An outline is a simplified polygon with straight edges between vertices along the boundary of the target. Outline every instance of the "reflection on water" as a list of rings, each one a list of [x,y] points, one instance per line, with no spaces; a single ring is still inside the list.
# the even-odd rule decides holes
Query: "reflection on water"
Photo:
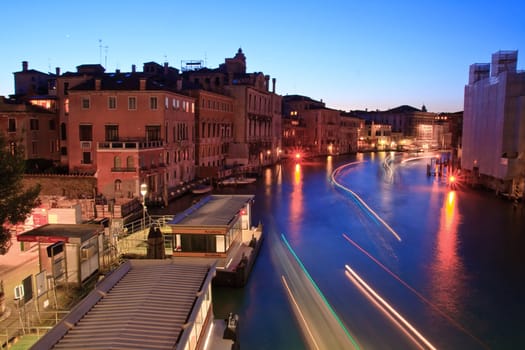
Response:
[[[305,205],[303,198],[303,188],[302,179],[301,164],[297,163],[294,168],[293,181],[293,187],[290,200],[290,208],[289,235],[295,238],[300,235],[300,231],[301,223],[303,220],[304,205]]]
[[[285,233],[298,257],[343,322],[367,349],[408,349],[399,342],[406,341],[366,300],[344,277],[344,265],[349,264],[424,335],[438,347],[443,349],[524,348],[525,337],[522,331],[525,283],[523,278],[525,235],[525,214],[492,195],[458,186],[453,193],[442,178],[425,176],[428,159],[413,159],[393,168],[394,182],[384,181],[380,154],[359,154],[348,158],[334,157],[326,159],[326,163],[308,161],[297,165],[291,160],[264,172],[264,180],[251,187],[238,187],[235,191],[255,192],[254,218],[263,223],[266,237],[252,274],[241,299],[229,290],[223,296],[234,298],[239,308],[229,304],[229,310],[240,314],[241,320],[239,332],[244,349],[303,349],[313,345],[304,340],[304,331],[295,310],[306,318],[322,305],[310,301],[316,298],[304,276],[280,241],[280,234]],[[356,198],[356,194],[381,218],[397,230],[404,240],[398,241],[380,220]],[[341,245],[341,235],[344,231],[358,244],[349,249],[347,244]],[[325,180],[331,168],[339,172],[336,182]],[[324,326],[308,324],[310,334]],[[285,288],[285,283],[292,292],[294,302]],[[223,188],[224,192],[231,193],[235,189]]]
[[[458,224],[460,220],[460,215],[457,208],[457,195],[455,191],[449,191],[444,198],[443,205],[440,212],[439,225],[435,253],[435,257],[431,268],[433,273],[432,274],[433,287],[431,290],[433,303],[439,307],[454,315],[458,315],[460,310],[458,310],[464,293],[462,280],[463,272],[463,264],[458,255]]]

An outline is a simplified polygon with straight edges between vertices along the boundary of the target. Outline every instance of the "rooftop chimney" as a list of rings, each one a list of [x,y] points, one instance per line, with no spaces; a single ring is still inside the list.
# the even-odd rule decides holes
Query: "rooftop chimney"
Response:
[[[136,65],[134,64],[132,64],[132,73],[135,73],[136,71]]]
[[[56,76],[60,76],[60,67],[56,67]]]
[[[28,61],[23,61],[22,64],[23,71],[27,71],[28,69]]]
[[[139,83],[140,81],[139,88],[141,90],[146,90],[146,78],[140,78]]]
[[[97,79],[99,78],[95,79],[95,90],[98,91],[101,89],[101,79]]]
[[[277,78],[272,78],[272,93],[275,93],[276,79]]]
[[[167,75],[168,73],[168,62],[165,62],[164,65],[164,74]]]

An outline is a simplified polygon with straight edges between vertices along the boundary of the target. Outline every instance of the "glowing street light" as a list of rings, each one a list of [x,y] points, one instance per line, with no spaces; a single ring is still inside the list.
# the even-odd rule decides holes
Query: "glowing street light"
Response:
[[[146,208],[145,201],[145,197],[147,193],[148,187],[147,189],[147,184],[143,183],[140,187],[140,192],[142,196],[143,214],[143,220],[142,229],[145,230],[145,218]]]

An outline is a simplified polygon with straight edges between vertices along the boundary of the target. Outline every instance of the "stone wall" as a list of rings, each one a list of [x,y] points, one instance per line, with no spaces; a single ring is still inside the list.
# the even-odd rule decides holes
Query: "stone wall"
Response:
[[[63,196],[71,199],[82,198],[94,198],[97,187],[97,179],[92,176],[62,175],[24,175],[23,182],[24,186],[32,186],[38,183],[41,185],[41,196]]]

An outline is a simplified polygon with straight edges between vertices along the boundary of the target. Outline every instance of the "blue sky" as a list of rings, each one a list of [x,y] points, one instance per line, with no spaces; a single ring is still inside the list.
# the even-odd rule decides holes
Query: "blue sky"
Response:
[[[182,60],[203,60],[209,68],[215,68],[241,47],[246,56],[248,72],[262,72],[276,79],[276,92],[280,94],[300,94],[326,102],[328,107],[345,110],[363,109],[382,110],[405,104],[420,108],[424,103],[432,112],[451,112],[463,110],[463,93],[471,63],[490,62],[492,53],[501,50],[518,50],[518,69],[525,69],[525,1],[511,0],[503,2],[442,0],[438,1],[340,1],[330,0],[274,1],[184,1],[168,0],[148,1],[38,1],[31,0],[3,3],[0,13],[0,96],[14,93],[13,72],[21,70],[21,61],[28,60],[30,69],[51,73],[59,66],[62,72],[75,71],[78,64],[102,63],[108,71],[129,71],[134,63],[140,71],[144,62],[155,61],[161,64],[166,61],[173,67],[180,68]]]

